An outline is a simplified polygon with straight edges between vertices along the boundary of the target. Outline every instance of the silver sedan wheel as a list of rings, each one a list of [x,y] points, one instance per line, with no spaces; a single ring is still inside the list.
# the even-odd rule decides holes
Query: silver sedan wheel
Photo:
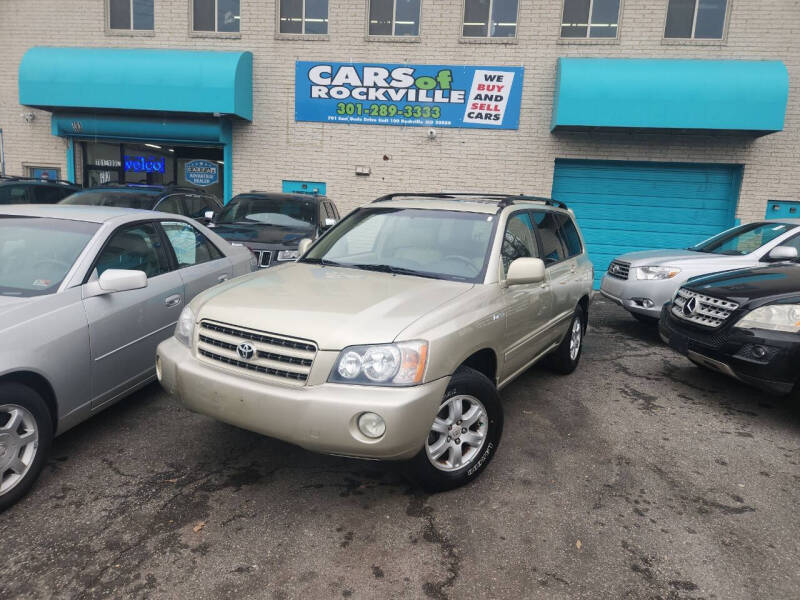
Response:
[[[580,318],[576,318],[573,323],[570,338],[569,354],[572,361],[576,360],[580,350],[582,339],[582,327]]]
[[[24,407],[13,404],[0,405],[0,495],[5,494],[13,488],[23,479],[30,469],[35,459],[38,447],[38,430],[35,419],[32,413]]]
[[[443,471],[455,471],[468,465],[479,456],[487,436],[489,420],[484,406],[475,396],[465,395],[456,395],[443,401],[432,425],[426,444],[426,453],[431,464],[436,468]]]

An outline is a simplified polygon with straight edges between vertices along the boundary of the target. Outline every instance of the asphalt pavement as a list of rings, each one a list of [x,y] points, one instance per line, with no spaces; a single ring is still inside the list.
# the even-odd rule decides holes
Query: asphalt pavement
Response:
[[[57,439],[39,483],[22,502],[0,515],[0,598],[403,598],[550,598],[775,599],[800,597],[800,407],[696,367],[660,343],[656,330],[636,322],[618,307],[599,300],[593,306],[582,362],[574,374],[563,377],[535,367],[503,391],[506,431],[492,464],[472,486],[431,497],[410,486],[395,465],[322,456],[188,412],[154,384]]]

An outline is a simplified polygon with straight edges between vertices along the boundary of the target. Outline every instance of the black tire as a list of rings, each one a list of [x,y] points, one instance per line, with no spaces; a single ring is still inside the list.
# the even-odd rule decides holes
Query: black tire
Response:
[[[0,383],[0,431],[9,426],[11,413],[9,407],[15,405],[24,408],[35,422],[35,427],[38,434],[38,441],[34,443],[32,459],[23,477],[5,492],[0,492],[0,512],[10,507],[22,498],[31,488],[42,470],[51,446],[53,437],[53,422],[48,408],[45,402],[37,392],[27,386],[14,382]],[[12,472],[10,468],[6,468],[4,472],[0,473],[0,486],[9,480]],[[0,469],[7,465],[7,461],[0,455]],[[26,430],[24,421],[16,430],[17,432]],[[10,452],[9,443],[7,438],[6,452]],[[25,451],[21,450],[23,456]]]
[[[659,319],[658,318],[645,315],[638,313],[631,312],[630,314],[638,321],[643,324],[650,326],[654,326],[658,324]]]
[[[577,367],[581,357],[586,328],[586,319],[583,308],[579,306],[576,309],[566,334],[559,346],[552,353],[548,358],[547,365],[555,372],[566,375],[572,373]],[[572,334],[577,323],[580,326],[580,333],[577,354],[573,357],[571,351]]]
[[[485,423],[486,428],[481,445],[471,446],[466,442],[461,442],[459,447],[472,454],[464,465],[456,469],[444,470],[446,461],[437,461],[441,466],[437,468],[428,454],[428,444],[445,435],[431,430],[424,446],[417,455],[406,463],[406,472],[410,479],[430,493],[435,493],[450,490],[467,484],[476,479],[492,459],[499,445],[503,428],[503,409],[496,386],[483,374],[469,367],[460,367],[453,376],[442,400],[442,409],[436,418],[442,418],[443,413],[453,404],[452,399],[461,396],[470,397],[479,401],[485,410],[486,421],[479,420],[464,429],[476,434]],[[480,406],[470,399],[456,400],[462,408],[468,407],[463,416],[469,415],[469,408]],[[445,444],[453,446],[458,438]],[[443,455],[451,456],[449,449]]]

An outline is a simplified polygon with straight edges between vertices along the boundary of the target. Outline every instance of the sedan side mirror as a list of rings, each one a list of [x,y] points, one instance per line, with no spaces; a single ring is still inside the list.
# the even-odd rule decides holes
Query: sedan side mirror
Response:
[[[306,252],[309,248],[313,242],[310,238],[304,238],[299,241],[298,247],[298,257],[302,257]]]
[[[770,262],[788,261],[798,259],[798,252],[797,248],[789,246],[777,246],[768,253],[766,258]]]
[[[86,287],[86,296],[90,297],[144,288],[147,286],[147,277],[144,271],[138,270],[114,269],[108,269],[103,272],[97,280],[88,283]]]
[[[523,257],[514,260],[509,266],[505,282],[507,286],[523,284],[538,283],[544,281],[545,277],[545,264],[540,258]]]

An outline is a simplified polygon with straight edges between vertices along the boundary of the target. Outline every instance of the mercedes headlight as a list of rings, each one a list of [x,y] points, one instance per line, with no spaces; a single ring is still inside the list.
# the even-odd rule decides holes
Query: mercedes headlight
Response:
[[[195,325],[195,315],[188,305],[182,311],[177,322],[174,334],[175,338],[186,346],[191,348],[192,339]]]
[[[391,344],[352,346],[346,348],[340,353],[328,379],[329,382],[368,385],[393,386],[409,386],[421,383],[425,372],[428,344],[423,341],[410,341]]]
[[[298,250],[280,250],[277,255],[277,261],[283,261],[296,260],[298,257]]]
[[[635,278],[641,280],[664,280],[673,278],[681,272],[679,268],[664,266],[646,266],[634,268]]]
[[[796,332],[800,331],[800,304],[775,304],[760,307],[747,314],[738,321],[735,326],[739,328],[748,329],[760,329],[790,332]]]

